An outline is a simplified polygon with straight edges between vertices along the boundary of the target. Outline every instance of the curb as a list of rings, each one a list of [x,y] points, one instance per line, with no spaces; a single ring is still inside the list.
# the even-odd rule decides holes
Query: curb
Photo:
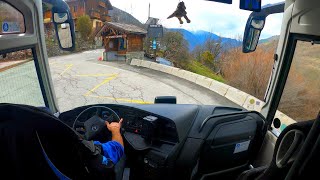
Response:
[[[28,58],[30,59],[27,59],[21,62],[7,66],[0,69],[0,72],[2,72],[10,69],[23,64],[29,62],[33,60],[34,59]]]
[[[233,87],[215,80],[201,75],[196,74],[192,72],[181,69],[160,64],[154,62],[141,60],[137,59],[132,59],[130,65],[135,66],[139,66],[163,72],[181,78],[199,85],[212,91],[222,96],[239,105],[247,110],[252,110],[260,112],[265,103],[257,98]],[[277,111],[275,117],[280,119],[282,123],[287,126],[291,124],[296,122],[291,118],[279,111]]]

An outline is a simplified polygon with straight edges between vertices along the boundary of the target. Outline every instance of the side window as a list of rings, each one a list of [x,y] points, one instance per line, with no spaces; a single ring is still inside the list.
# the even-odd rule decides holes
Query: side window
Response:
[[[0,31],[0,35],[3,34],[24,33],[25,32],[25,28],[24,19],[23,15],[16,9],[6,2],[0,1],[0,24],[1,26]]]
[[[313,44],[310,42],[298,41],[296,47],[287,81],[279,104],[278,109],[277,116],[283,116],[278,118],[283,121],[280,130],[282,130],[288,125],[296,121],[303,121],[308,120],[315,119],[320,109],[320,82],[319,78],[320,74],[320,44]]]
[[[30,48],[26,50],[24,50],[3,54],[0,55],[0,103],[8,103],[23,104],[35,106],[45,106],[36,71],[33,55]]]
[[[37,74],[33,55],[31,49],[26,49],[24,50],[16,51],[8,53],[0,52],[0,103],[8,103],[23,104],[35,106],[45,106],[44,100],[42,94]],[[25,31],[24,17],[22,13],[12,6],[4,1],[0,1],[0,36],[6,36],[9,34],[24,33]]]

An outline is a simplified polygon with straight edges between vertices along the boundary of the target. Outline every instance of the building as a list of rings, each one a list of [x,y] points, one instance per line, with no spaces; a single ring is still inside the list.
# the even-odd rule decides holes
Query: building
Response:
[[[100,30],[104,22],[108,22],[112,20],[111,19],[110,12],[113,8],[109,0],[65,0],[69,6],[73,18],[75,23],[75,27],[77,24],[77,18],[84,15],[88,15],[92,21],[92,27],[95,31],[95,29]],[[44,14],[44,22],[47,23],[51,22],[52,19],[50,11],[45,11]]]
[[[102,27],[104,21],[105,22],[110,22],[111,20],[110,12],[113,8],[109,0],[66,0],[67,4],[68,4],[71,11],[73,17],[75,21],[75,26],[77,22],[77,18],[83,15],[89,15],[92,21],[92,25],[93,29],[98,29]]]
[[[96,37],[102,37],[103,43],[105,49],[104,60],[124,60],[132,58],[143,58],[144,54],[143,47],[143,40],[148,32],[141,28],[134,25],[128,24],[119,23],[111,22],[106,22],[104,25],[96,35]]]

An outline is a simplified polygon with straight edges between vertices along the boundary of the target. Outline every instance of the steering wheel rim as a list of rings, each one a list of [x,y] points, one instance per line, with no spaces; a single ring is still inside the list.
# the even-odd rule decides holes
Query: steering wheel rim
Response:
[[[77,131],[75,126],[78,121],[79,123],[79,117],[80,117],[86,112],[89,110],[94,109],[101,108],[99,109],[104,109],[112,113],[110,117],[115,117],[115,121],[114,118],[112,122],[118,122],[120,121],[120,117],[119,116],[115,111],[110,108],[103,106],[92,106],[90,107],[89,107],[80,112],[79,114],[74,121],[73,124],[72,128]],[[93,119],[97,118],[99,122],[104,121],[104,125],[106,121],[108,121],[109,118],[106,120],[103,119],[97,115],[95,115],[91,117],[83,122],[83,127],[87,126],[85,125],[87,121],[96,121]],[[85,137],[87,137],[88,141],[90,138],[86,135],[89,134],[89,130],[92,134],[93,129],[87,128],[85,128]],[[99,126],[98,124],[97,126]]]

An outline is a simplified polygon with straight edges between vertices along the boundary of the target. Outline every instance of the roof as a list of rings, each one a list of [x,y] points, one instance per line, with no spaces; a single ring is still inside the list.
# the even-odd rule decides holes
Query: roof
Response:
[[[108,11],[109,10],[113,10],[113,7],[110,1],[111,0],[101,0],[104,1],[106,3]],[[80,0],[64,0],[67,2],[73,2],[78,1]],[[89,1],[91,0],[86,0]]]
[[[96,36],[101,34],[103,30],[104,31],[107,27],[113,27],[111,28],[117,29],[121,31],[124,31],[125,33],[136,34],[147,34],[147,31],[137,26],[130,24],[119,23],[111,22],[106,22],[99,32],[98,32]]]
[[[157,24],[159,21],[159,19],[157,18],[149,17],[146,23],[144,24],[148,25],[153,24]]]
[[[110,1],[111,0],[105,0],[106,4],[107,4],[108,10],[113,10],[113,7]]]

